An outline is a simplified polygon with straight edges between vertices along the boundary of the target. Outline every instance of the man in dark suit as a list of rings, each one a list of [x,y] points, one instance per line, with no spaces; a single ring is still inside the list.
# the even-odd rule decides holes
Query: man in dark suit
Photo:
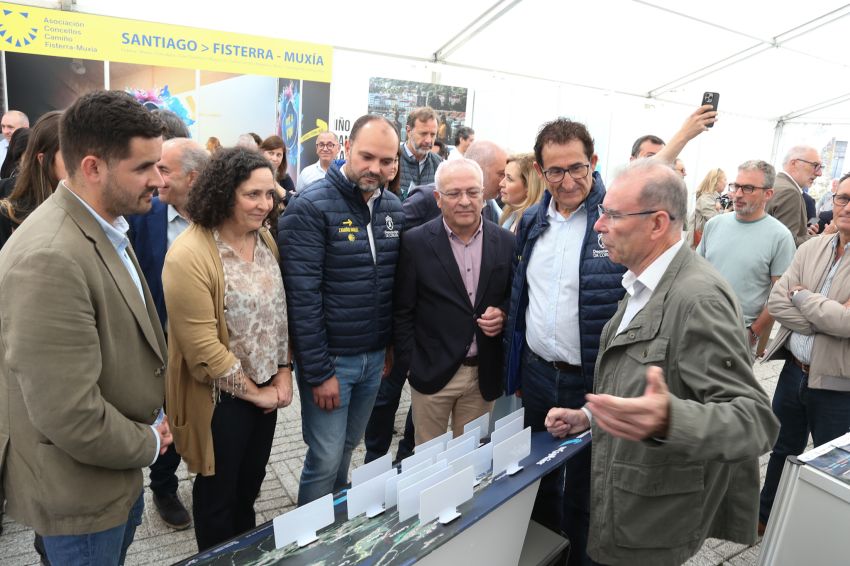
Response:
[[[481,166],[467,158],[441,163],[435,177],[437,202],[443,216],[405,233],[396,278],[394,316],[396,363],[406,372],[412,387],[412,405],[417,445],[445,432],[451,414],[451,426],[456,436],[462,433],[463,425],[492,409],[493,401],[501,395],[503,387],[503,357],[501,333],[510,296],[511,272],[514,239],[511,233],[482,218],[484,184]]]
[[[364,459],[367,463],[384,455],[389,449],[392,439],[393,424],[406,378],[405,374],[395,366],[389,376],[383,380],[365,434],[366,455]],[[465,157],[476,162],[483,171],[484,199],[493,199],[498,193],[507,160],[507,153],[495,143],[484,140],[479,140],[470,145]],[[405,216],[404,233],[441,215],[440,208],[437,203],[434,183],[414,186],[402,204]],[[413,453],[414,433],[411,412],[408,412],[403,438],[399,443],[396,459],[400,460]],[[483,218],[498,224],[500,212],[495,200],[486,200],[482,212]]]
[[[146,214],[128,217],[130,228],[128,235],[151,293],[162,327],[167,328],[167,317],[161,276],[166,253],[174,241],[190,224],[186,207],[190,190],[209,159],[209,154],[200,145],[188,138],[177,137],[163,142],[162,156],[157,166],[165,184],[159,190],[159,196],[153,198],[151,210]],[[176,472],[181,458],[172,445],[150,468],[150,487],[153,493],[153,501],[162,520],[170,527],[177,530],[188,528],[191,523],[191,517],[177,495],[178,483]]]

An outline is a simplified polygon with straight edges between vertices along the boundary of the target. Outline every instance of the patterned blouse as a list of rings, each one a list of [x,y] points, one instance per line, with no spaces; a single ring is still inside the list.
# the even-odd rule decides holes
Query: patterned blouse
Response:
[[[246,261],[214,231],[214,236],[223,265],[225,286],[225,319],[229,335],[229,349],[239,359],[230,372],[216,381],[227,380],[228,389],[245,390],[240,373],[258,384],[267,383],[278,371],[278,366],[288,362],[288,335],[286,301],[280,269],[272,252],[259,237],[255,237],[254,262]],[[218,383],[213,387],[218,390],[222,384]],[[218,399],[218,391],[213,392]]]

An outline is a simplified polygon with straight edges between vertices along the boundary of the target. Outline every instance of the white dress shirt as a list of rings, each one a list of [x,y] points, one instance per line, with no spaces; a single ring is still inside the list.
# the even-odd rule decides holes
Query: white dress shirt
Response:
[[[654,291],[675,256],[682,246],[684,242],[680,239],[657,258],[638,276],[630,269],[623,275],[622,285],[627,291],[629,298],[623,318],[618,327],[617,334],[621,333],[631,322],[636,314],[646,306]]]
[[[530,258],[526,277],[528,288],[529,303],[526,313],[526,340],[532,351],[543,360],[563,362],[573,365],[581,365],[579,319],[579,272],[582,248],[587,226],[587,211],[584,203],[567,218],[557,212],[553,198],[547,210],[549,226],[538,238]]]

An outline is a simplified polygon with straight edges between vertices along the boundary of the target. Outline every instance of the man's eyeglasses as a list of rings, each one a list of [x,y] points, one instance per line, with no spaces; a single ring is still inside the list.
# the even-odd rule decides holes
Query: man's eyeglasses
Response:
[[[325,143],[324,142],[320,143],[317,143],[317,148],[320,150],[327,149],[331,149],[332,151],[336,145],[337,144],[333,142],[329,142]]]
[[[823,169],[823,164],[818,162],[814,162],[803,159],[798,158],[797,160],[808,164],[812,166],[814,171],[816,172]]]
[[[728,188],[730,193],[735,193],[739,189],[746,194],[751,194],[757,189],[767,190],[771,187],[763,187],[746,184],[747,185],[736,184],[738,183],[729,183]]]
[[[575,164],[566,169],[555,167],[543,171],[543,175],[546,180],[551,183],[560,183],[568,172],[572,179],[577,180],[587,177],[590,168],[590,164]]]
[[[843,207],[847,206],[850,201],[850,196],[843,194],[832,194],[832,200],[835,206]]]
[[[455,190],[443,192],[442,190],[438,192],[445,198],[449,200],[459,200],[464,194],[471,200],[475,200],[482,196],[483,190],[478,188],[463,190]]]
[[[607,216],[610,220],[615,221],[630,216],[635,216],[646,215],[661,212],[667,212],[662,210],[649,210],[627,213],[611,210],[604,207],[601,204],[597,206],[600,217],[603,215]],[[676,218],[668,212],[668,215],[671,221]]]

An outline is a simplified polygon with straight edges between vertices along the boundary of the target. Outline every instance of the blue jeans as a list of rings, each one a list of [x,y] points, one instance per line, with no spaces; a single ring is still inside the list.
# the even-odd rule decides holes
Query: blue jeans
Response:
[[[144,499],[142,493],[129,511],[127,522],[111,529],[94,533],[77,535],[43,536],[43,542],[48,558],[52,566],[61,566],[70,565],[79,566],[90,565],[94,566],[113,565],[119,565],[124,563],[127,551],[133,540],[136,529],[142,522],[142,516],[144,508]]]
[[[809,389],[808,384],[808,375],[792,361],[787,360],[781,371],[773,399],[772,406],[774,413],[780,421],[780,432],[769,459],[764,484],[760,497],[760,520],[766,524],[770,515],[786,458],[800,454],[805,450],[810,431],[814,446],[819,446],[848,432],[850,428],[850,393],[820,389]]]
[[[590,463],[591,450],[589,446],[571,458],[561,467],[542,478],[532,513],[532,518],[544,526],[556,532],[563,531],[571,542],[569,565],[590,564],[586,549],[589,523]],[[579,408],[585,404],[586,384],[581,371],[570,372],[558,370],[535,355],[526,344],[520,369],[522,382],[522,403],[525,408],[525,426],[530,426],[534,432],[545,430],[544,420],[549,410],[554,407]]]
[[[342,488],[348,483],[348,473],[352,451],[362,439],[380,385],[384,362],[385,350],[346,356],[336,356],[334,362],[339,388],[340,406],[332,411],[323,410],[314,403],[312,387],[297,372],[302,412],[302,436],[308,447],[299,486],[298,505],[303,505]]]
[[[406,379],[406,372],[400,368],[394,367],[389,376],[382,380],[365,432],[365,443],[366,449],[365,464],[383,456],[389,451],[391,445],[396,414]],[[399,441],[396,460],[401,460],[413,454],[414,448],[414,430],[411,411],[409,410],[406,420],[403,438]]]

